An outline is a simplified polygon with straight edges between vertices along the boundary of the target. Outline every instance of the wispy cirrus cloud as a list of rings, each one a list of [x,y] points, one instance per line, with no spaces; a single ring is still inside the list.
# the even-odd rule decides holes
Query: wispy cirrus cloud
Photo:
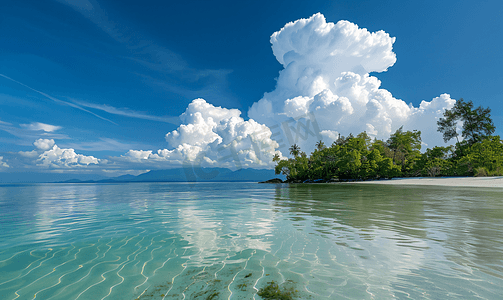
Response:
[[[118,125],[118,124],[93,112],[86,109],[74,103],[73,103],[58,99],[50,95],[38,90],[31,87],[23,83],[9,77],[3,74],[0,74],[0,77],[2,77],[16,83],[41,95],[57,103],[57,104],[69,106],[80,110],[91,114],[101,119],[109,122],[113,124]]]
[[[29,130],[36,131],[53,132],[58,130],[62,128],[61,126],[52,125],[38,122],[32,122],[34,123],[26,124],[20,124],[21,127]]]
[[[15,142],[22,145],[28,145],[32,143],[28,142],[42,137],[44,138],[59,139],[69,139],[69,137],[65,134],[53,132],[56,130],[50,131],[53,127],[60,127],[58,126],[40,123],[37,124],[42,124],[41,126],[46,128],[46,131],[41,128],[36,129],[38,125],[33,125],[37,123],[25,124],[21,124],[19,128],[8,123],[4,124],[0,123],[0,130],[4,131],[22,140]],[[21,126],[26,125],[23,127]]]
[[[221,69],[219,70],[202,70],[196,74],[195,73],[185,72],[181,78],[181,79],[191,83],[194,86],[191,88],[178,84],[174,81],[168,81],[164,79],[159,79],[149,75],[141,74],[137,73],[144,81],[148,85],[160,87],[169,92],[180,95],[188,99],[204,98],[213,99],[217,98],[222,102],[222,98],[226,99],[228,104],[234,104],[239,101],[235,96],[228,92],[227,77],[233,70]],[[198,82],[205,82],[205,84],[198,84]]]
[[[54,0],[60,3],[69,6],[107,34],[115,41],[124,46],[131,53],[120,57],[144,67],[146,70],[143,74],[135,73],[142,77],[152,77],[154,72],[156,80],[163,82],[162,87],[169,91],[190,99],[201,97],[218,97],[219,99],[226,98],[235,102],[237,99],[227,91],[228,82],[227,76],[233,70],[223,69],[200,69],[192,67],[185,61],[181,55],[171,50],[156,43],[150,39],[144,34],[140,34],[134,29],[128,27],[126,23],[116,19],[112,20],[109,13],[102,8],[96,0]],[[187,87],[197,85],[196,89]]]
[[[120,141],[115,139],[109,138],[101,138],[96,141],[87,141],[83,143],[64,143],[64,146],[78,150],[85,151],[117,151],[119,152],[126,151],[132,148],[144,147],[149,148],[153,147],[149,145],[144,145],[136,143],[128,143]]]
[[[160,69],[164,72],[169,71],[178,71],[185,70],[188,66],[185,60],[178,54],[164,47],[159,46],[145,39],[144,35],[130,34],[133,31],[122,23],[120,25],[110,19],[108,14],[102,9],[97,1],[93,0],[56,0],[56,1],[69,6],[106,33],[113,39],[118,42],[125,45],[134,52],[135,56],[130,58],[138,62],[144,63],[148,67]]]
[[[76,100],[71,100],[80,106],[100,110],[106,112],[110,114],[118,115],[133,118],[143,119],[148,120],[169,123],[176,125],[179,125],[180,123],[179,117],[165,116],[155,116],[125,108],[117,108],[109,105],[103,104],[97,104]]]

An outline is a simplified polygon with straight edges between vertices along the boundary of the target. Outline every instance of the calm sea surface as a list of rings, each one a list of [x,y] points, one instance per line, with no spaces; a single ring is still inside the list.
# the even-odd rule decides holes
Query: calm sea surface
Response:
[[[261,299],[257,292],[274,280],[281,288],[293,291],[298,299],[503,299],[503,189],[361,185],[355,184],[333,185],[270,185],[251,183],[133,183],[129,184],[66,184],[0,185],[0,299]]]

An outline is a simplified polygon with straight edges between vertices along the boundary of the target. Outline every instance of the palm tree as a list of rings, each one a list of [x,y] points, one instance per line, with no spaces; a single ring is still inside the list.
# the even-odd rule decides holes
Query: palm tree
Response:
[[[300,148],[297,144],[293,144],[289,149],[290,150],[290,154],[294,156],[295,157],[297,157],[298,156],[300,152]]]
[[[320,151],[324,149],[325,147],[325,145],[323,141],[321,140],[319,140],[316,144],[317,149]]]

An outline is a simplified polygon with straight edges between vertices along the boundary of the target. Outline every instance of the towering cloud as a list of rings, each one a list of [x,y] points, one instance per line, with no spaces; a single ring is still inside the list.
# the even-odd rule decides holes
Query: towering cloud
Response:
[[[271,36],[272,49],[276,58],[285,68],[280,72],[275,91],[265,93],[263,98],[252,106],[248,113],[249,117],[270,127],[277,126],[282,129],[282,138],[285,142],[280,150],[285,154],[289,145],[297,142],[304,151],[312,151],[316,140],[322,139],[329,144],[340,134],[358,133],[365,130],[371,136],[381,139],[387,138],[394,130],[403,125],[406,130],[419,129],[423,134],[423,141],[430,146],[442,143],[442,135],[436,132],[436,118],[441,117],[444,110],[453,106],[455,102],[449,95],[443,94],[429,102],[423,101],[418,108],[393,97],[389,91],[380,88],[381,82],[369,73],[374,72],[384,72],[396,62],[396,57],[392,50],[395,39],[383,31],[371,33],[348,21],[340,21],[336,23],[327,23],[323,15],[319,13],[308,19],[303,19],[286,24],[282,29]]]

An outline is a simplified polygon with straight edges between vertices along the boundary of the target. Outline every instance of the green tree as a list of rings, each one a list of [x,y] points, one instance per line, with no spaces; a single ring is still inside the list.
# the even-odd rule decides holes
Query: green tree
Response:
[[[322,178],[324,179],[328,179],[329,169],[328,171],[329,163],[329,151],[328,147],[323,149],[314,151],[311,155],[309,159],[309,170],[310,168],[309,177],[311,179],[318,179]]]
[[[449,176],[456,175],[453,170],[452,151],[453,151],[452,146],[444,147],[437,146],[431,149],[427,149],[421,156],[421,158],[418,163],[420,171],[423,176]]]
[[[440,118],[437,122],[438,129],[436,130],[443,134],[443,138],[445,143],[446,143],[455,137],[457,141],[457,144],[459,144],[459,139],[458,137],[459,135],[456,130],[457,119],[458,119],[453,111],[454,110],[446,110],[444,113],[444,118]]]
[[[453,108],[444,112],[444,118],[439,119],[437,122],[439,132],[443,133],[444,142],[447,142],[455,137],[458,138],[458,135],[456,131],[456,126],[459,121],[463,122],[462,131],[462,135],[469,146],[481,141],[490,136],[494,133],[495,129],[490,113],[491,112],[490,108],[483,108],[480,106],[474,109],[473,101],[465,102],[462,98],[455,102]],[[458,140],[458,146],[459,144],[459,138]]]
[[[318,151],[320,151],[324,149],[325,147],[326,149],[326,147],[323,141],[321,140],[320,140],[316,143],[316,147]]]
[[[282,174],[286,176],[288,181],[290,178],[290,171],[292,168],[292,159],[288,159],[290,160],[282,160],[278,161],[276,166],[275,167],[275,174]]]
[[[416,130],[403,132],[403,125],[395,133],[391,135],[387,142],[387,146],[393,151],[393,156],[392,160],[394,164],[400,165],[402,172],[409,173],[414,171],[416,162],[420,157],[421,141],[421,132]]]
[[[290,154],[294,156],[295,157],[297,157],[300,153],[300,148],[297,144],[293,144],[289,149],[290,150]]]
[[[339,133],[337,140],[336,139],[332,144],[341,146],[347,143],[350,139],[354,138],[354,137],[351,132],[347,137],[341,136]]]
[[[370,146],[372,140],[370,136],[369,137],[365,130],[364,131],[360,133],[355,137],[358,139],[362,142],[366,149],[367,148]]]
[[[496,176],[503,175],[503,142],[499,136],[492,136],[480,142],[474,144],[469,148],[468,148],[464,157],[459,160],[458,165],[459,172],[467,172],[461,175],[489,176]]]
[[[278,163],[275,167],[275,174],[282,174],[286,176],[288,181],[295,181],[300,180],[302,181],[308,178],[309,172],[309,160],[305,152],[301,152],[299,147],[297,145],[293,145],[289,150],[295,150],[298,152],[291,153],[296,157],[287,159],[279,160],[279,156],[272,158]]]

